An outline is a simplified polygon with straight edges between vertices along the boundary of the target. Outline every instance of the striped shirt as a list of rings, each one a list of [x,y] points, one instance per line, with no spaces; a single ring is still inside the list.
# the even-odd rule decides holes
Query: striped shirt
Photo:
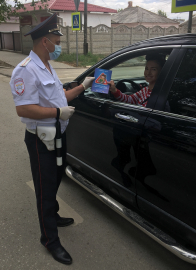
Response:
[[[149,90],[149,87],[144,87],[139,91],[134,94],[130,95],[123,94],[118,88],[116,93],[113,93],[114,96],[118,101],[128,103],[139,105],[146,107],[148,100],[152,92],[153,91]]]

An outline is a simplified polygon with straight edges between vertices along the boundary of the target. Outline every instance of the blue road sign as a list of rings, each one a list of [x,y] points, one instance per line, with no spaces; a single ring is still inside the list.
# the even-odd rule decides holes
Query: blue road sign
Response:
[[[196,9],[196,0],[172,0],[172,10],[171,8],[172,13],[185,12],[195,11]]]
[[[72,30],[80,30],[81,29],[81,25],[80,12],[74,12],[76,13],[72,13]]]
[[[196,0],[176,0],[176,7],[182,7],[190,5],[196,5]]]

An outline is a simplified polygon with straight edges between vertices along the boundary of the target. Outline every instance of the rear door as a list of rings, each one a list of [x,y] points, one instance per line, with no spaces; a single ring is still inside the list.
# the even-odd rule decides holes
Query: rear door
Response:
[[[161,223],[168,224],[168,227],[173,227],[173,231],[183,236],[186,235],[189,240],[195,242],[195,237],[189,235],[189,233],[182,235],[181,227],[186,226],[191,231],[191,227],[196,229],[196,127],[196,47],[190,48],[182,48],[179,53],[178,57],[162,87],[154,109],[146,121],[139,148],[139,161],[136,174],[138,201],[139,208],[146,214],[150,214],[152,218]]]

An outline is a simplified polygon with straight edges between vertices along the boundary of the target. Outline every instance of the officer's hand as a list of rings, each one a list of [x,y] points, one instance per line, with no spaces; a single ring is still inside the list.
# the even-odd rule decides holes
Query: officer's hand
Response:
[[[84,90],[85,90],[91,86],[93,81],[95,78],[96,77],[86,77],[82,84],[84,88]]]
[[[65,121],[66,120],[67,120],[71,117],[75,110],[75,107],[69,106],[64,107],[60,108],[60,114],[59,118]]]
[[[112,80],[109,82],[108,83],[110,86],[109,91],[113,92],[111,93],[116,93],[117,89],[113,80]]]

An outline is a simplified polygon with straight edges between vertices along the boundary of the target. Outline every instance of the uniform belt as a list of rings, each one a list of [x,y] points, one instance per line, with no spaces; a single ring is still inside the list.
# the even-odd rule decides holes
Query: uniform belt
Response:
[[[33,134],[36,134],[36,130],[34,129],[30,129],[26,128],[27,131]]]

